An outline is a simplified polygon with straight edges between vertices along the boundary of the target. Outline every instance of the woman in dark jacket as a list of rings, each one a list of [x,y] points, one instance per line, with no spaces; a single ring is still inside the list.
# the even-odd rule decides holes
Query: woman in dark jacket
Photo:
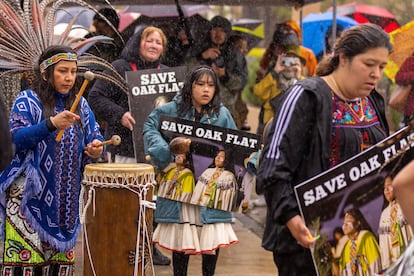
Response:
[[[134,154],[134,147],[132,137],[132,131],[135,121],[129,110],[128,95],[119,87],[109,82],[102,80],[97,80],[89,93],[88,100],[92,109],[96,115],[107,123],[105,134],[105,139],[109,139],[115,134],[120,136],[122,141],[120,145],[109,149],[114,157],[114,162],[136,162]],[[161,29],[151,26],[149,26],[140,30],[129,39],[118,60],[116,60],[111,64],[121,76],[125,77],[125,72],[149,69],[167,68],[159,62],[165,50],[167,43],[166,37]]]
[[[300,214],[294,191],[294,186],[352,157],[388,136],[388,127],[385,117],[385,108],[383,99],[375,90],[375,86],[380,80],[392,47],[389,41],[389,36],[378,26],[371,24],[362,24],[344,31],[334,47],[334,55],[325,57],[317,69],[318,77],[299,81],[286,93],[276,99],[277,111],[268,132],[257,176],[257,185],[263,187],[267,206],[267,215],[262,245],[267,250],[272,251],[280,276],[316,275],[314,265],[309,248],[317,241],[311,235]]]

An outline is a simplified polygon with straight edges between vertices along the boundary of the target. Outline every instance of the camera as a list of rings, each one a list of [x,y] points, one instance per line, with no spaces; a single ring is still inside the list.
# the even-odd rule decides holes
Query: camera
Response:
[[[297,57],[282,57],[281,61],[281,65],[286,67],[290,67],[296,65],[296,64],[300,64],[300,59]]]
[[[220,55],[221,56],[219,56],[214,60],[214,64],[215,63],[217,67],[222,68],[226,67],[225,66],[225,62],[224,57]]]

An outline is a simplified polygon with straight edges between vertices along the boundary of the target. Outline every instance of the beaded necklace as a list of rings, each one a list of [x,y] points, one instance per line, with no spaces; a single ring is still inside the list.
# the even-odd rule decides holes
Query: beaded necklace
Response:
[[[329,75],[330,81],[331,79],[333,86],[334,84],[334,89],[337,94],[341,95],[344,101],[344,102],[349,109],[361,122],[365,120],[365,115],[364,108],[366,100],[359,98],[358,101],[349,102],[346,100],[344,94],[341,89],[340,90],[336,82],[336,81],[332,75]],[[356,104],[352,104],[355,103],[356,102]]]

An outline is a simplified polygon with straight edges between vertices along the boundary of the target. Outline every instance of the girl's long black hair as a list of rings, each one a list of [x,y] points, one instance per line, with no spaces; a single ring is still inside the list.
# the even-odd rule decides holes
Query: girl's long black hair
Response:
[[[214,83],[215,88],[215,92],[211,102],[203,107],[203,112],[211,113],[215,113],[219,115],[220,106],[221,102],[220,95],[219,81],[214,71],[209,66],[205,65],[201,65],[193,68],[191,72],[187,74],[183,87],[181,90],[181,101],[178,102],[178,115],[181,117],[185,115],[190,112],[193,106],[192,101],[192,87],[194,83],[201,78],[206,75],[212,78]]]

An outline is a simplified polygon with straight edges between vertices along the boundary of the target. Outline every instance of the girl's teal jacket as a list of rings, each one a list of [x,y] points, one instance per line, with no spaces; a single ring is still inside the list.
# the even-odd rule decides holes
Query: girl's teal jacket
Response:
[[[172,101],[153,110],[145,123],[143,129],[143,133],[145,152],[146,155],[150,155],[152,161],[157,168],[162,170],[171,162],[173,162],[173,157],[169,149],[169,144],[162,136],[159,130],[160,119],[160,115],[165,115],[194,121],[195,111],[194,107],[184,116],[179,117],[177,111],[177,102],[181,99],[178,95]],[[181,202],[158,197],[157,200],[157,208],[154,215],[156,222],[163,223],[180,223]],[[210,112],[203,115],[199,122],[227,128],[236,129],[236,126],[229,111],[226,107],[221,106],[218,114]],[[204,224],[220,222],[230,223],[232,219],[230,212],[223,211],[200,206],[201,210],[201,219]]]

